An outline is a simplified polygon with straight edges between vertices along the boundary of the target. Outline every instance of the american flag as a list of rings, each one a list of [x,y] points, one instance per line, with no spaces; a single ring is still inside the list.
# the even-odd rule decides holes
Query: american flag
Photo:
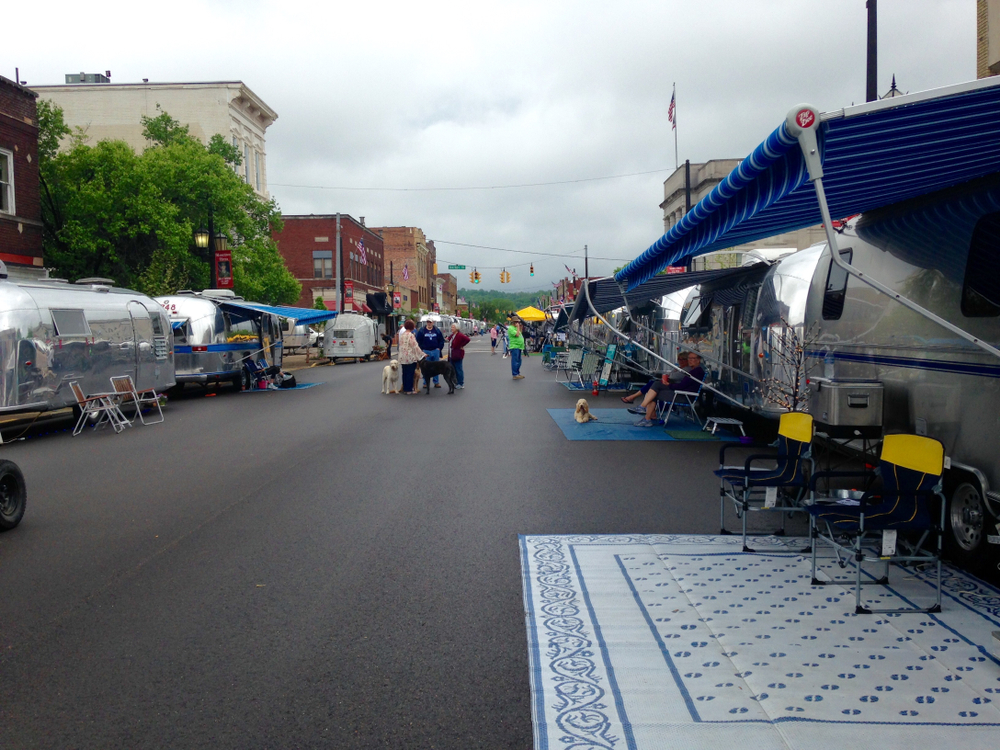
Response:
[[[404,263],[403,276],[404,281],[405,280],[409,280],[409,276],[408,265]]]
[[[676,129],[675,106],[675,94],[672,95],[668,109],[668,120],[672,125],[672,129]]]
[[[366,257],[366,253],[363,241],[363,239],[358,241],[358,246],[360,257],[360,264],[366,264],[367,262]]]
[[[570,269],[567,264],[566,266],[564,263],[564,267],[566,268],[567,272],[571,274],[574,278],[574,280],[577,276],[575,269]]]

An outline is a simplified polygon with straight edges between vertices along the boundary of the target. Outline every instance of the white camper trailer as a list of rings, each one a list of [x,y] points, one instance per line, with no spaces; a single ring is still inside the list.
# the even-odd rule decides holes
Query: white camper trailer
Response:
[[[324,337],[324,355],[331,359],[353,359],[360,361],[374,358],[378,339],[376,321],[363,315],[354,313],[343,313],[327,322]]]

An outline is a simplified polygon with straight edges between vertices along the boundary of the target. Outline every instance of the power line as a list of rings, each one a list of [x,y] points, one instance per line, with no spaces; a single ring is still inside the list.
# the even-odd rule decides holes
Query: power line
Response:
[[[497,251],[548,257],[583,259],[582,253],[570,254],[558,254],[541,252],[518,250],[456,242],[434,239],[435,245],[440,244]],[[629,262],[632,258],[613,258],[594,256],[588,256],[590,260],[600,260],[620,262]]]
[[[271,187],[282,187],[306,189],[372,192],[380,191],[387,192],[431,192],[500,190],[563,185],[610,180],[670,172],[676,171],[672,169],[659,169],[633,173],[558,181],[486,186],[442,187],[413,187],[409,188],[389,187],[363,187],[341,186],[303,185],[294,184],[270,183]]]

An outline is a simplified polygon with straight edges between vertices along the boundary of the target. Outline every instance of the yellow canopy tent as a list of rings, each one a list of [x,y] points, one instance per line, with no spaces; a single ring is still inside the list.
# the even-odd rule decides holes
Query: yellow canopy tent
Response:
[[[546,320],[546,314],[542,311],[532,306],[529,306],[520,310],[515,313],[518,317],[527,322],[540,322]]]

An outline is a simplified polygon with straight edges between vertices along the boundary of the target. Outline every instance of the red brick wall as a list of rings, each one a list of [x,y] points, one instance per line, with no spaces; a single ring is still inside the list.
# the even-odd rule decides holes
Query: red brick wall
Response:
[[[272,233],[286,266],[303,286],[297,305],[301,307],[312,307],[314,303],[313,288],[333,289],[336,285],[335,279],[314,279],[313,250],[336,250],[336,216],[283,216],[283,231]],[[354,281],[355,299],[363,303],[366,293],[381,291],[387,282],[387,274],[384,269],[385,256],[382,240],[377,233],[364,227],[350,216],[341,215],[341,271],[343,280]],[[359,240],[363,240],[366,253],[367,266],[362,266],[356,257],[360,255],[357,245]],[[333,274],[336,275],[335,255]],[[316,238],[326,238],[322,242]]]
[[[27,265],[41,265],[31,259],[42,258],[41,212],[38,165],[38,136],[36,103],[33,94],[0,76],[0,148],[13,153],[14,215],[0,214],[0,259],[7,263],[23,263]]]

